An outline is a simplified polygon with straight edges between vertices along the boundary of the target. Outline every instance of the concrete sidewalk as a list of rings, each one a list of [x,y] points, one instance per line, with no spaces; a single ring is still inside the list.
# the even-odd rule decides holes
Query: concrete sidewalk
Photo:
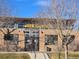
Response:
[[[48,55],[46,53],[42,53],[36,52],[37,53],[31,52],[33,53],[29,52],[27,53],[30,55],[31,59],[49,59]]]

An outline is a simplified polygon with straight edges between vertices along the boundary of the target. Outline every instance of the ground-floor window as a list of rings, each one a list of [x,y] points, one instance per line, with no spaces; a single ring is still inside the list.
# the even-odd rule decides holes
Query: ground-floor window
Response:
[[[18,46],[19,40],[18,42],[19,35],[17,34],[4,34],[4,45],[6,46],[1,49],[5,48],[3,49],[6,51],[17,51],[18,50]]]
[[[63,37],[62,44],[65,45],[63,44],[68,44],[72,43],[72,42],[75,38],[75,36],[73,35],[64,35]]]
[[[14,41],[18,40],[18,34],[4,34],[4,40],[8,40],[12,41],[16,40]]]
[[[58,35],[45,35],[45,45],[53,45],[57,44],[58,39]]]

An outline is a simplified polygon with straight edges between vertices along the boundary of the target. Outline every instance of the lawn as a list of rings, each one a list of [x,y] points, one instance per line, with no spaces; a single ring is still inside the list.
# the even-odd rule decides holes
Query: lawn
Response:
[[[26,53],[0,53],[0,59],[31,59],[30,56]],[[69,52],[68,56],[69,58],[67,59],[79,59],[79,52]],[[58,53],[52,53],[48,54],[50,57],[50,59],[60,59],[57,57],[59,57]],[[63,59],[64,59],[64,52],[61,52],[61,54],[60,58]]]
[[[68,57],[68,59],[79,59],[79,52],[69,52]],[[59,54],[57,53],[52,53],[48,55],[50,56],[50,59],[59,59]],[[64,59],[64,53],[62,52],[60,56],[61,59]]]
[[[27,54],[22,54],[10,53],[5,53],[7,54],[3,53],[0,53],[0,59],[30,59],[30,56]]]

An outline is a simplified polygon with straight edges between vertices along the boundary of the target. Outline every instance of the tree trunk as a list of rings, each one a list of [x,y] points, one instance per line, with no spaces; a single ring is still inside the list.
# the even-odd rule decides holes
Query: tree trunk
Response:
[[[68,45],[66,45],[64,46],[65,50],[65,59],[68,59]]]
[[[59,50],[58,55],[59,57],[58,58],[60,59],[61,53]]]

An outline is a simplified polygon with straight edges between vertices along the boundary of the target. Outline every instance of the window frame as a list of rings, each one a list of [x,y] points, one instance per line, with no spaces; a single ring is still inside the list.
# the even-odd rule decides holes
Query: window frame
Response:
[[[45,45],[56,45],[58,43],[58,35],[45,35]],[[52,36],[54,37],[53,39],[56,37],[56,39],[55,40],[52,40],[52,42],[51,41],[49,41],[49,38],[48,39],[46,39],[46,36],[49,36],[50,37],[51,36],[52,39]],[[49,41],[49,42],[48,41]],[[54,42],[53,42],[54,41]]]

